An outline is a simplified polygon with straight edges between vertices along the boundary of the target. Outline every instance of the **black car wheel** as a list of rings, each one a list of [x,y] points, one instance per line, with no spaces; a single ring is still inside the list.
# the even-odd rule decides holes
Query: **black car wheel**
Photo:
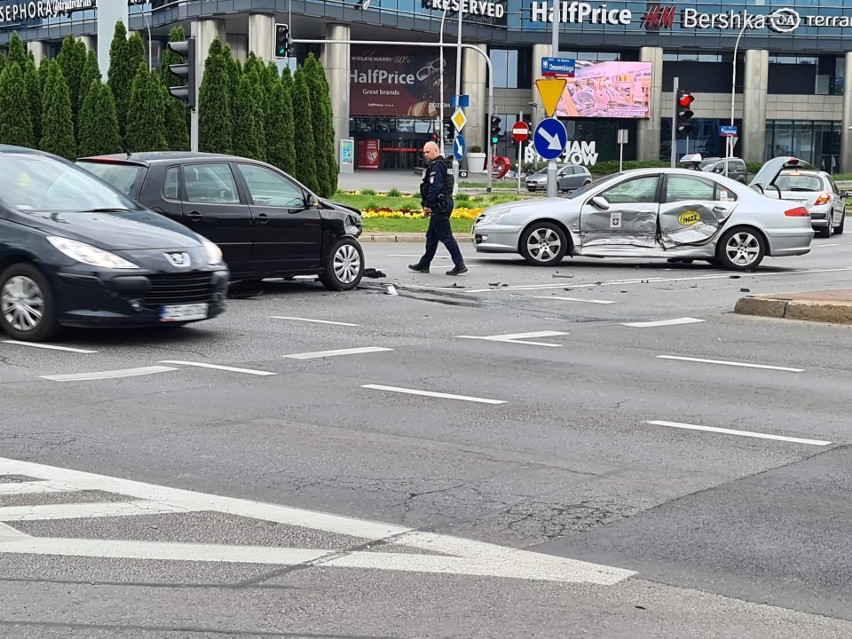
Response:
[[[761,235],[753,229],[742,227],[728,230],[722,237],[717,246],[717,257],[722,267],[730,270],[741,271],[748,271],[756,269],[762,261],[765,254],[765,244]]]
[[[843,234],[844,230],[846,213],[846,209],[844,208],[839,225],[834,229],[834,233],[837,235]]]
[[[827,226],[818,228],[818,233],[819,237],[824,238],[829,238],[832,233],[832,221],[833,223],[832,217],[830,212],[828,217]]]
[[[7,268],[0,276],[0,326],[5,333],[15,339],[25,341],[40,341],[48,339],[58,332],[58,324],[56,320],[52,293],[45,277],[32,263],[18,263]]]
[[[540,266],[548,266],[559,263],[566,254],[568,246],[567,238],[563,230],[554,224],[547,222],[534,223],[523,232],[520,243],[520,252],[529,264]]]
[[[326,256],[325,270],[320,276],[320,280],[327,289],[337,291],[352,290],[358,285],[362,278],[364,270],[364,260],[362,248],[356,239],[346,237],[338,239]]]

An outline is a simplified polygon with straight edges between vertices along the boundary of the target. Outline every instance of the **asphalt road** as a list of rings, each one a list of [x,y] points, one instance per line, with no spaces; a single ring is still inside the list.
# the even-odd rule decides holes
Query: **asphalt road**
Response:
[[[366,244],[367,264],[387,274],[350,293],[331,294],[312,281],[268,282],[261,296],[233,300],[222,318],[173,331],[69,332],[55,350],[0,341],[0,637],[390,637],[787,638],[852,636],[850,454],[852,399],[852,328],[732,315],[734,301],[743,294],[848,288],[852,267],[852,235],[816,241],[811,255],[767,261],[757,273],[736,275],[706,266],[635,261],[567,260],[557,269],[528,268],[518,257],[480,257],[465,247],[471,271],[458,279],[444,275],[445,253],[427,275],[406,272],[422,247],[415,244]]]

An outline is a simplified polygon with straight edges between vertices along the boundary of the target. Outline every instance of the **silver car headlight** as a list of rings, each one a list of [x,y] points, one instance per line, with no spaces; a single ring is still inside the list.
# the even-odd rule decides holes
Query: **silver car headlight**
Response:
[[[506,210],[486,214],[482,221],[479,222],[480,225],[495,224],[511,212],[511,208]]]
[[[217,245],[210,241],[202,238],[202,243],[207,254],[209,266],[217,266],[223,264],[223,255],[221,250]]]
[[[131,262],[111,252],[78,241],[56,236],[50,236],[46,238],[51,245],[65,255],[79,262],[92,266],[108,269],[123,270],[138,269],[139,267]]]

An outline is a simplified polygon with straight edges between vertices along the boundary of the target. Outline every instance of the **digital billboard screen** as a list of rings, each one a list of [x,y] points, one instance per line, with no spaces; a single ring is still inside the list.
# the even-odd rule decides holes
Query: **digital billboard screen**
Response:
[[[600,62],[576,60],[574,78],[566,78],[567,82],[566,87],[556,109],[555,117],[642,118],[650,118],[651,62],[633,62],[611,61]]]

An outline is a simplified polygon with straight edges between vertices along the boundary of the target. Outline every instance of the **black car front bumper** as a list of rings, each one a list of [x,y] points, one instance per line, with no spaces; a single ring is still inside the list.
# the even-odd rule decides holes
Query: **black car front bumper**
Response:
[[[196,270],[179,273],[80,272],[73,269],[59,270],[52,274],[51,281],[58,322],[62,325],[75,327],[110,326],[151,326],[167,324],[162,318],[164,307],[206,304],[206,316],[186,321],[198,321],[215,317],[224,311],[230,275],[226,269]]]

